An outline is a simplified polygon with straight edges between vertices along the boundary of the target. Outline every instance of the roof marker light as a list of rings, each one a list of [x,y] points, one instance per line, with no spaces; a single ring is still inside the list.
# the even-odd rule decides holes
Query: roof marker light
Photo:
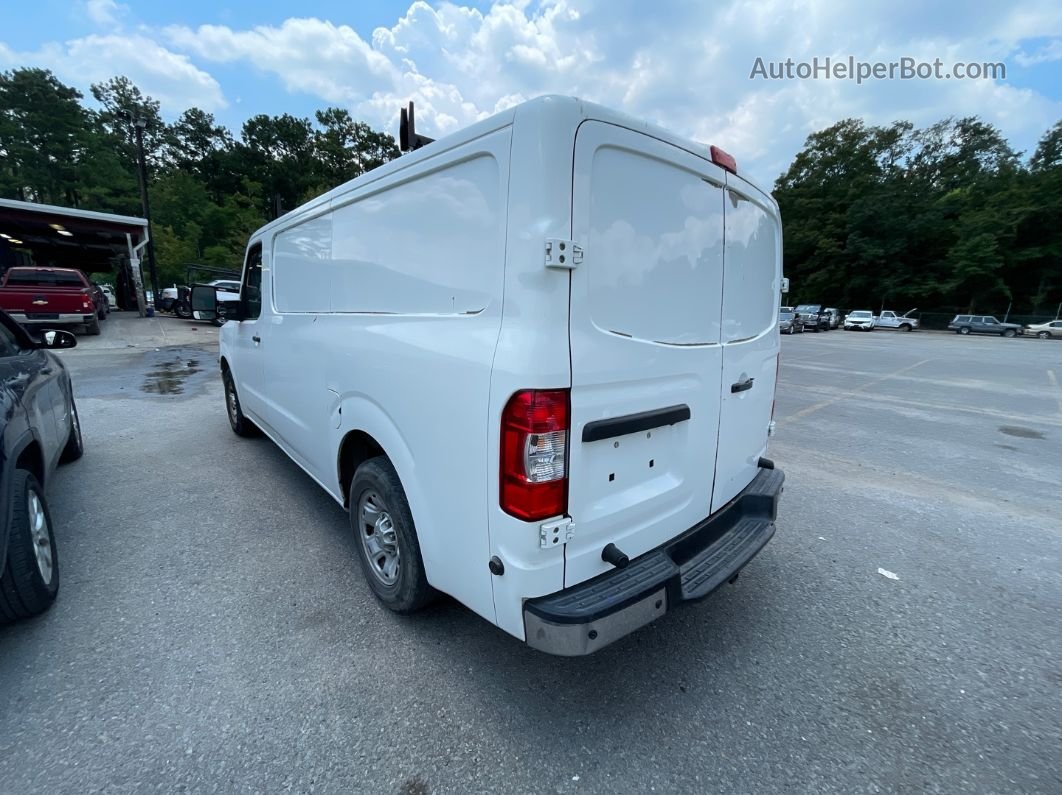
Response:
[[[729,172],[737,174],[737,167],[735,158],[731,155],[715,145],[710,145],[710,153],[712,162]]]

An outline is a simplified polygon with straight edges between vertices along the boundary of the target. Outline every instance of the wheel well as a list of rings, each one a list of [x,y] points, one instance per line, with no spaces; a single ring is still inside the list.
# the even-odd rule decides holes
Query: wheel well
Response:
[[[20,453],[16,462],[16,468],[24,469],[32,473],[43,487],[45,477],[43,456],[40,447],[36,441],[31,441]]]
[[[226,359],[223,356],[220,360],[220,368],[223,373],[229,371],[229,365]]]
[[[338,453],[338,463],[339,483],[345,506],[348,502],[350,486],[357,468],[365,461],[380,455],[385,455],[384,450],[374,438],[362,431],[351,431],[344,438]]]

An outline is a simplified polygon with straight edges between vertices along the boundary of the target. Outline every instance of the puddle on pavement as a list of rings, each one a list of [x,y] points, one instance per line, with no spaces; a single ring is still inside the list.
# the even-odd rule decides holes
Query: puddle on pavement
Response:
[[[999,431],[1009,436],[1033,439],[1045,439],[1045,434],[1036,430],[1019,426],[1000,426]]]
[[[145,373],[144,382],[141,386],[141,391],[151,394],[169,395],[182,394],[187,378],[201,371],[199,359],[187,359],[185,360],[165,361],[156,363],[154,370]]]

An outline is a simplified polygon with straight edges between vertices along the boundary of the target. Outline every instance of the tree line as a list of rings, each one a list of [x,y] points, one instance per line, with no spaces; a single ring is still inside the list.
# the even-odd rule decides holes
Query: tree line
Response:
[[[81,92],[62,83],[48,70],[25,68],[0,73],[0,197],[139,216],[142,212],[137,173],[136,122],[141,119],[149,182],[152,228],[161,285],[185,282],[185,265],[194,263],[239,269],[249,234],[274,216],[400,155],[394,138],[354,119],[347,110],[333,106],[316,112],[314,120],[289,115],[249,117],[236,137],[205,110],[190,107],[168,125],[161,116],[159,102],[146,95],[128,79],[121,76],[90,86],[95,107],[88,106]]]
[[[850,118],[812,135],[773,188],[783,216],[785,270],[792,283],[791,300],[852,307],[992,312],[1013,304],[1017,312],[1046,312],[1062,301],[1062,120],[1044,134],[1032,156],[1024,162],[995,127],[977,118],[946,119],[921,130],[905,120],[881,127]],[[133,215],[140,214],[134,120],[142,119],[160,283],[182,282],[186,262],[238,268],[249,233],[277,214],[399,155],[395,140],[334,106],[316,112],[313,120],[287,114],[251,116],[236,137],[201,108],[189,108],[168,125],[161,117],[159,104],[123,76],[90,86],[94,104],[46,70],[27,68],[0,73],[0,196]]]
[[[975,117],[944,120],[920,130],[904,120],[888,126],[872,126],[851,118],[811,135],[773,189],[784,221],[784,261],[794,300],[852,308],[969,312],[1002,313],[1013,303],[1013,312],[1053,315],[1062,299],[1062,120],[1047,131],[1026,163],[995,127]]]

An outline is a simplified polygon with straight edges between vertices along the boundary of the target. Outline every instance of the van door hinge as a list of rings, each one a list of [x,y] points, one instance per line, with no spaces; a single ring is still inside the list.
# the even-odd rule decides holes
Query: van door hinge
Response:
[[[574,539],[574,524],[570,517],[543,523],[540,528],[540,547],[546,549],[565,544]]]
[[[545,244],[545,264],[547,268],[568,269],[573,269],[582,262],[584,252],[582,248],[572,240],[556,239],[546,239]]]

